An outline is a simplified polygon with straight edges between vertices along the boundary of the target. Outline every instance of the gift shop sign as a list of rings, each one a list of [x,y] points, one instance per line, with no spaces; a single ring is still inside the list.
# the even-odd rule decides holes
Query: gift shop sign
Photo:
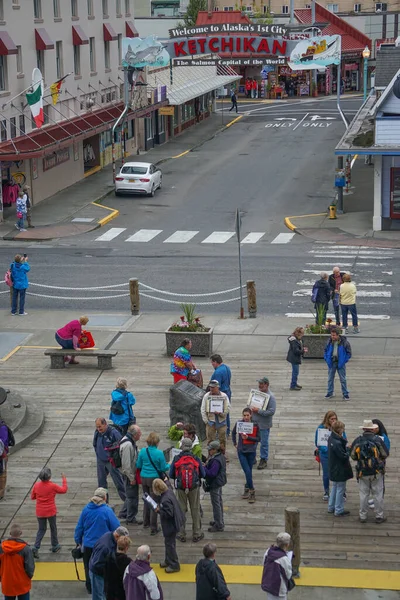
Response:
[[[251,55],[280,56],[285,57],[288,49],[286,40],[274,38],[269,39],[264,37],[234,36],[212,36],[214,37],[191,38],[183,40],[170,42],[167,47],[170,55],[175,58],[205,54],[236,53],[251,56]]]
[[[69,147],[64,149],[57,151],[49,155],[46,155],[43,159],[43,171],[49,170],[65,162],[69,161],[70,157],[70,151]]]

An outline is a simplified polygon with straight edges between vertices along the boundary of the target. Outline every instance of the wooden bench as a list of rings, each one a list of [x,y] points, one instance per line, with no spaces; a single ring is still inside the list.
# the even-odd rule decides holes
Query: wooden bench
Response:
[[[103,370],[108,370],[112,368],[112,358],[116,356],[118,352],[117,351],[103,350],[97,350],[87,349],[79,351],[67,349],[48,349],[44,352],[45,356],[50,356],[51,360],[51,369],[61,369],[65,367],[64,357],[68,355],[81,358],[92,357],[97,357],[98,361],[98,369]]]

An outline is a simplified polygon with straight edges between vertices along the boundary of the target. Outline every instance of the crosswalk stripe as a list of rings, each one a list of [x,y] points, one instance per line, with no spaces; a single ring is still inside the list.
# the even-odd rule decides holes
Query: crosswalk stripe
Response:
[[[192,239],[193,237],[199,233],[199,231],[188,231],[178,230],[165,240],[164,239],[164,243],[186,243]]]
[[[389,320],[391,316],[387,315],[370,315],[358,314],[359,321],[360,320]],[[311,320],[310,317],[311,317],[310,313],[285,313],[285,316],[289,318],[307,319]],[[335,318],[335,316],[331,314],[332,315],[326,315],[330,318]]]
[[[112,228],[100,236],[95,239],[95,241],[110,241],[117,237],[118,236],[126,230],[126,228]]]
[[[151,241],[151,240],[162,232],[162,230],[161,230],[142,229],[137,232],[125,240],[127,242],[147,242]]]
[[[271,241],[271,244],[284,244],[290,242],[293,237],[294,237],[295,233],[281,233],[277,235],[275,239]]]
[[[241,242],[241,244],[253,244],[258,242],[265,234],[265,232],[250,232]]]
[[[235,235],[235,232],[217,231],[216,231],[211,234],[205,239],[201,242],[202,244],[207,243],[217,243],[221,244],[226,242]]]

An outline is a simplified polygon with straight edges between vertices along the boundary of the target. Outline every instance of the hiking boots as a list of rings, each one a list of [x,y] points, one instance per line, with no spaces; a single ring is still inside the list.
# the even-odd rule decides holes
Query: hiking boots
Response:
[[[300,391],[302,388],[302,386],[296,385],[292,387],[290,387],[290,390]]]
[[[258,470],[262,470],[268,467],[268,461],[265,459],[260,459],[260,461],[257,467]]]
[[[375,523],[380,524],[384,523],[385,521],[386,523],[387,518],[383,516],[384,517],[376,517],[375,519]]]
[[[242,495],[242,499],[248,499],[249,497],[249,488],[245,486],[244,489],[244,491]]]
[[[248,502],[251,504],[255,503],[255,491],[256,490],[252,489],[250,490],[249,491]]]

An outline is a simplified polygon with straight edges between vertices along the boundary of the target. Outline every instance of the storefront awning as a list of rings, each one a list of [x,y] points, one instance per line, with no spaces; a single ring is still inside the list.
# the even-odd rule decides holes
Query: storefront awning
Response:
[[[131,21],[126,21],[125,26],[126,24],[126,36],[129,37],[133,38],[135,37],[139,37],[139,34],[133,22]]]
[[[72,28],[72,32],[73,44],[74,46],[83,45],[89,44],[89,39],[83,30],[79,25],[73,25]]]
[[[114,41],[118,39],[118,36],[111,25],[112,24],[107,23],[103,23],[103,33],[104,41]]]
[[[14,43],[9,34],[5,31],[1,31],[0,34],[0,55],[9,55],[18,54],[18,50],[16,45]]]
[[[46,126],[40,129],[36,129],[31,132],[0,144],[0,161],[13,161],[40,157],[65,147],[70,146],[75,142],[98,134],[111,128],[124,109],[124,104],[121,102],[116,105],[90,112],[73,119],[61,121],[55,125]],[[129,120],[146,116],[151,112],[169,104],[166,100],[128,113],[127,118]]]
[[[43,28],[35,29],[35,34],[36,50],[41,51],[54,49],[55,45],[51,39],[47,31]]]

